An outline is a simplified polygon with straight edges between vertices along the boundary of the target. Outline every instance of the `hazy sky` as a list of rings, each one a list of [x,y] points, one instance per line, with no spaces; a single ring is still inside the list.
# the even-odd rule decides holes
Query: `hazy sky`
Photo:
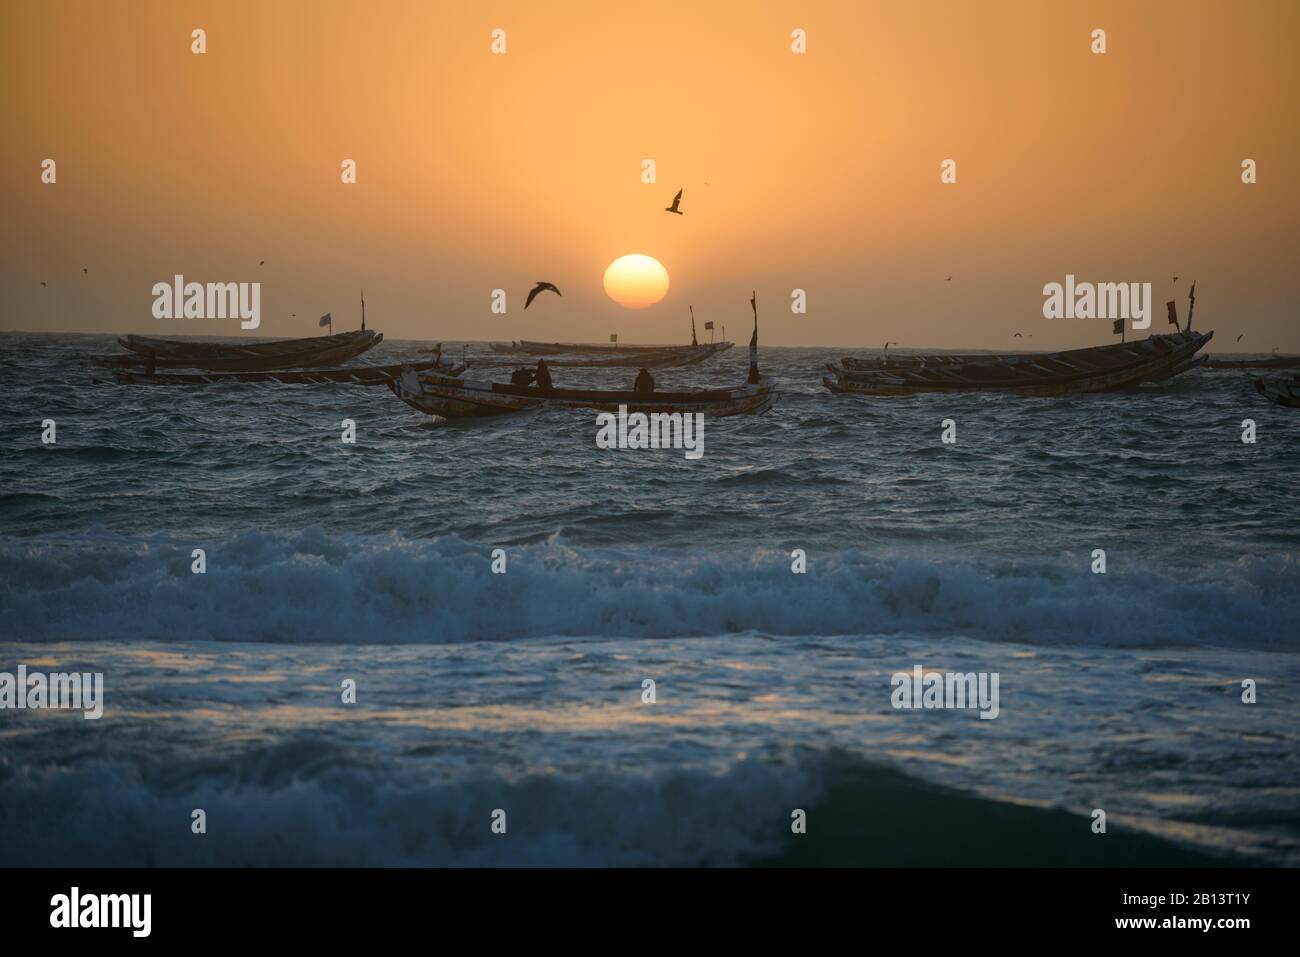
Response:
[[[633,2],[24,2],[0,4],[4,251],[1,329],[235,335],[238,321],[154,320],[151,287],[181,272],[188,280],[262,282],[262,336],[316,335],[315,317],[332,310],[336,330],[355,327],[364,285],[369,324],[393,338],[682,340],[689,337],[687,306],[745,340],[750,289],[758,289],[763,341],[772,344],[1043,348],[1112,341],[1107,322],[1042,318],[1043,285],[1071,274],[1089,282],[1150,281],[1158,304],[1198,279],[1197,327],[1217,329],[1216,349],[1300,351],[1296,302],[1300,280],[1300,4],[1126,0],[1117,3]],[[626,311],[604,296],[601,275],[614,257],[635,251],[659,258],[672,276],[667,298],[647,310]],[[534,280],[553,280],[565,294],[521,307]],[[808,315],[790,314],[791,289],[807,290]],[[508,315],[490,313],[492,289],[508,291]],[[1241,184],[1242,159],[1257,160],[1258,184]],[[57,184],[40,183],[42,159],[57,160]],[[957,184],[940,183],[940,163],[957,160]],[[192,29],[207,30],[207,53],[191,54]],[[357,184],[340,183],[343,159],[357,161]],[[1092,29],[1105,29],[1108,53],[1090,52]],[[658,184],[641,183],[642,160],[656,160]],[[793,29],[807,31],[807,54],[791,53]],[[491,54],[494,28],[506,30],[507,53]],[[682,187],[684,217],[662,211]]]

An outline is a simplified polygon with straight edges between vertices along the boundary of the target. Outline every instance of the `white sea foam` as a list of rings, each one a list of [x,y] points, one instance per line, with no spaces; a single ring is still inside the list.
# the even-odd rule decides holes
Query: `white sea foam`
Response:
[[[134,639],[381,643],[454,642],[552,636],[667,637],[757,631],[777,635],[908,633],[1024,642],[1131,646],[1200,644],[1292,650],[1300,611],[1300,563],[1289,553],[1203,567],[1193,573],[1133,566],[1101,576],[1089,573],[1087,559],[1018,561],[875,556],[855,551],[813,555],[807,575],[791,575],[787,555],[776,551],[694,554],[668,550],[572,547],[558,540],[508,548],[508,574],[491,575],[490,547],[452,537],[431,540],[330,535],[317,528],[298,533],[250,532],[207,543],[208,574],[190,574],[190,542],[129,539],[99,531],[54,543],[0,538],[0,615],[16,640]]]

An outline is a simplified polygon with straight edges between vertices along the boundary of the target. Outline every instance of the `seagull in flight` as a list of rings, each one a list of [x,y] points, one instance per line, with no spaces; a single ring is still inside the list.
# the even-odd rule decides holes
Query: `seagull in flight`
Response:
[[[679,190],[674,198],[670,207],[666,207],[665,210],[666,211],[680,215],[685,215],[680,211],[679,206],[683,193],[684,189],[679,189]]]
[[[259,263],[260,267],[262,265],[265,265],[265,260],[261,260]]]
[[[1244,333],[1237,336],[1235,341],[1239,343],[1244,336]]]
[[[952,277],[950,274],[945,281],[951,281]]]
[[[562,296],[562,292],[553,284],[548,282],[538,281],[529,293],[525,305],[525,310],[528,306],[539,293],[546,291],[551,291]]]
[[[83,268],[83,274],[88,274],[88,268],[84,267]]]
[[[48,286],[47,285],[46,281],[41,281],[41,285],[44,287]]]

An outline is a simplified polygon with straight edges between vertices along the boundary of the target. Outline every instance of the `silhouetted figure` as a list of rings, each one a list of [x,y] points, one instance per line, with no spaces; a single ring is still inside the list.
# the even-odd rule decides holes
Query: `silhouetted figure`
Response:
[[[514,371],[511,376],[511,385],[526,387],[530,385],[533,380],[534,375],[533,371],[526,368],[521,368]]]
[[[544,291],[550,291],[554,292],[558,295],[562,295],[556,286],[552,283],[539,281],[528,294],[525,305],[525,310],[538,294]]]
[[[553,387],[549,369],[544,358],[539,358],[537,365],[535,376],[535,383],[539,391],[551,391]]]
[[[683,195],[683,189],[680,189],[674,198],[670,207],[666,207],[665,210],[666,211],[680,215],[685,215],[679,210],[679,205]]]
[[[654,392],[655,388],[655,382],[652,376],[646,368],[641,368],[634,382],[633,391],[639,394],[649,394]]]

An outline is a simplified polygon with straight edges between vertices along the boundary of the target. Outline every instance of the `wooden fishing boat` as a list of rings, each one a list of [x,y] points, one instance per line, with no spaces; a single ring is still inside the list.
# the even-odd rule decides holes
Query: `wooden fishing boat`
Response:
[[[249,383],[314,384],[331,383],[382,386],[408,368],[417,371],[441,370],[448,375],[458,375],[464,371],[464,366],[453,366],[435,361],[426,361],[406,365],[368,366],[334,369],[319,369],[241,373],[186,373],[149,375],[136,372],[115,371],[114,375],[117,383],[124,384],[175,385],[204,385],[230,382]]]
[[[827,367],[836,377],[823,379],[823,383],[831,392],[886,396],[909,395],[926,392],[1007,391],[1018,394],[1047,396],[1109,391],[1166,380],[1204,362],[1206,357],[1195,355],[1214,334],[1186,331],[1154,336],[1138,341],[1051,353],[983,356],[966,361],[873,365],[859,362]]]
[[[1300,408],[1300,376],[1293,377],[1263,377],[1255,380],[1254,384],[1257,391],[1272,401],[1285,406],[1296,408]]]
[[[1237,360],[1216,358],[1211,356],[1206,363],[1208,368],[1229,369],[1281,369],[1300,368],[1300,356],[1273,356],[1266,358],[1245,359]]]
[[[688,347],[684,350],[671,349],[649,352],[613,355],[602,357],[593,356],[576,358],[547,358],[547,364],[552,367],[607,368],[672,368],[700,363],[719,351],[700,347],[694,348]],[[513,359],[497,359],[475,360],[471,364],[477,367],[498,367],[519,366],[521,359],[517,357]]]
[[[848,371],[873,371],[887,369],[959,366],[973,363],[1004,362],[1035,355],[1037,353],[983,353],[961,354],[937,353],[899,353],[895,352],[872,357],[844,357],[841,361],[841,367]]]
[[[151,361],[155,368],[189,368],[233,372],[256,372],[338,365],[367,351],[380,343],[384,336],[369,329],[327,336],[266,342],[228,343],[155,338],[131,335],[117,339],[120,344],[135,355],[122,357],[104,357],[96,360],[97,364],[114,368],[148,366]]]
[[[389,383],[390,388],[404,402],[422,412],[446,418],[486,417],[547,407],[577,408],[617,412],[622,405],[631,413],[685,413],[698,412],[714,416],[767,412],[777,396],[773,382],[763,376],[758,383],[723,389],[644,393],[622,390],[553,389],[542,391],[532,387],[472,380],[433,372],[419,372],[408,369]]]

